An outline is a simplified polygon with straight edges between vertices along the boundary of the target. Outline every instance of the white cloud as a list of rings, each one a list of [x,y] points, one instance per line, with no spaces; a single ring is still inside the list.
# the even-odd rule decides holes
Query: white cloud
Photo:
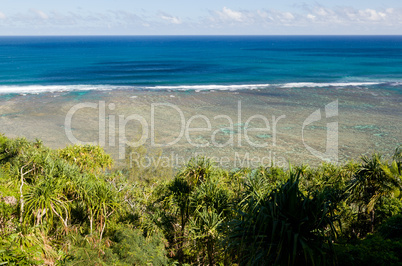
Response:
[[[282,13],[284,19],[289,20],[293,20],[295,18],[292,13],[288,12],[283,12],[285,13]]]
[[[309,14],[308,13],[307,18],[313,21],[315,20],[316,16],[311,14]]]
[[[402,29],[402,9],[392,8],[364,9],[358,9],[351,7],[339,6],[331,8],[320,5],[301,5],[298,10],[275,10],[271,9],[239,10],[227,7],[217,10],[210,10],[205,16],[189,18],[182,18],[175,15],[162,12],[153,13],[148,11],[140,10],[134,12],[127,10],[110,10],[102,12],[94,12],[82,9],[78,9],[74,11],[46,10],[31,9],[24,13],[4,14],[0,12],[1,27],[0,34],[4,33],[6,29],[13,34],[13,29],[45,29],[56,34],[63,34],[64,28],[74,33],[74,29],[83,29],[87,32],[95,31],[102,34],[104,29],[111,29],[105,33],[136,34],[140,33],[153,34],[158,34],[162,31],[168,34],[223,34],[227,33],[234,34],[273,34],[272,28],[277,30],[273,33],[288,34],[286,33],[310,34],[313,29],[322,29],[322,32],[327,33],[329,28],[336,28],[340,31],[333,34],[351,33],[349,32],[362,33],[361,29],[365,30],[364,34],[371,34],[375,28],[377,34],[385,32],[395,34],[400,33]],[[181,27],[171,27],[180,23]]]
[[[45,20],[50,18],[49,17],[45,12],[44,12],[40,10],[32,9],[30,10],[40,18]]]
[[[342,7],[328,8],[320,6],[314,6],[312,7],[305,8],[308,12],[306,18],[316,23],[326,24],[333,25],[360,25],[367,24],[365,25],[392,26],[390,25],[399,26],[402,22],[402,10],[397,10],[393,8],[381,9],[357,9],[350,7]]]
[[[284,12],[271,10],[270,12],[273,19],[273,22],[277,24],[282,24],[287,25],[295,20],[295,15],[289,12]]]
[[[177,17],[173,16],[163,13],[161,13],[160,18],[166,21],[167,21],[172,24],[180,24],[183,22]]]
[[[226,7],[225,7],[221,10],[223,11],[217,11],[216,13],[219,15],[220,19],[225,20],[232,20],[240,22],[243,21],[244,17],[242,13],[241,12],[232,10]]]
[[[255,10],[246,10],[236,11],[225,7],[221,10],[217,11],[211,11],[210,16],[207,20],[211,22],[213,27],[222,28],[226,26],[244,27],[251,26],[262,26],[272,24],[280,24],[287,25],[296,19],[295,13],[287,12],[283,12],[275,10],[267,10],[263,9]]]
[[[328,34],[400,34],[402,27],[402,9],[390,8],[366,9],[358,9],[351,7],[339,6],[330,8],[320,5],[298,5],[299,10],[288,11],[268,9],[248,10],[239,10],[231,9],[226,7],[220,10],[213,10],[209,12],[209,16],[202,18],[197,27],[217,32],[216,29],[226,29],[226,33],[235,34],[313,34],[319,33]]]
[[[387,15],[383,12],[379,12],[375,10],[371,9],[367,9],[365,10],[359,10],[359,14],[361,18],[371,21],[378,21],[384,19],[386,16]]]

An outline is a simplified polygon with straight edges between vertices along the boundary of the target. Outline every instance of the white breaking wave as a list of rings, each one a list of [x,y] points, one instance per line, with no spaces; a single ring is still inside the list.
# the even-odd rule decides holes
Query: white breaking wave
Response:
[[[211,91],[215,90],[224,91],[251,90],[269,88],[294,88],[317,87],[344,87],[351,86],[349,87],[362,86],[370,86],[384,84],[387,82],[349,82],[327,83],[301,82],[297,83],[273,84],[247,84],[225,85],[185,85],[169,86],[171,85],[163,86],[137,86],[103,85],[34,85],[20,86],[14,85],[10,86],[6,85],[0,85],[0,94],[29,94],[48,93],[57,92],[80,91],[89,91],[96,90],[100,91],[111,90],[126,90],[130,89],[141,90],[174,90],[178,91],[193,90],[197,92],[200,91]],[[387,83],[392,86],[398,86],[402,83],[396,82],[394,83]]]
[[[369,86],[383,84],[380,82],[348,82],[328,83],[321,83],[305,82],[302,82],[298,83],[287,83],[280,86],[280,87],[285,88],[294,88],[313,87],[345,87],[349,86],[353,87],[358,86]]]
[[[76,91],[80,91],[101,90],[111,90],[119,87],[118,86],[102,85],[39,85],[17,86],[6,86],[2,85],[0,88],[0,94],[18,93],[21,94],[35,94],[49,92],[55,92]]]
[[[256,89],[265,88],[273,86],[273,84],[245,84],[241,85],[189,85],[167,86],[154,86],[144,87],[145,89],[160,90],[196,90],[200,91],[205,90],[237,90],[252,89]]]

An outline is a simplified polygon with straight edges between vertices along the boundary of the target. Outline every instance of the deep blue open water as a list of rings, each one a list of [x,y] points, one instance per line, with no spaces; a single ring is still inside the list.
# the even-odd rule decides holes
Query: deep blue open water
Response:
[[[402,84],[402,36],[215,36],[135,36],[118,37],[0,37],[0,93],[49,91],[54,90],[80,90],[124,88],[151,89],[248,89],[271,86],[286,87],[320,86],[324,87],[339,86],[374,86],[391,89],[401,92]]]

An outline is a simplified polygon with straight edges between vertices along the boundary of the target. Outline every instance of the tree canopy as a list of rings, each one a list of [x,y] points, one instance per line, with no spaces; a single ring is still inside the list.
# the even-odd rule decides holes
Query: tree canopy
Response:
[[[391,159],[375,154],[343,165],[323,164],[315,169],[306,165],[292,166],[288,169],[262,166],[254,169],[223,169],[206,157],[193,158],[179,170],[154,167],[145,170],[137,165],[113,166],[113,160],[101,147],[76,145],[57,150],[48,149],[39,140],[31,142],[23,138],[10,139],[0,134],[0,265],[83,265],[187,265],[357,265],[402,264],[402,215],[401,184],[402,156],[399,148]],[[375,243],[385,246],[386,250],[380,251]],[[141,155],[147,154],[147,150],[142,146]]]

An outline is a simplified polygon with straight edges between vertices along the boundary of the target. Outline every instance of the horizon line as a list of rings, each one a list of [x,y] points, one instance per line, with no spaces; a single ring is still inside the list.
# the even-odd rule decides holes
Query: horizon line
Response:
[[[312,37],[326,36],[330,37],[343,36],[352,36],[361,37],[368,36],[366,37],[375,36],[402,36],[402,34],[68,34],[70,35],[57,34],[31,35],[28,34],[24,35],[0,35],[0,37],[153,37],[151,36],[160,37],[184,37],[188,36],[192,37],[196,37],[200,36],[201,37],[205,36],[218,37],[222,36],[223,37],[240,37],[244,36],[255,37],[268,37],[270,36],[275,37],[298,36],[303,37],[303,36],[307,37],[311,36]]]

